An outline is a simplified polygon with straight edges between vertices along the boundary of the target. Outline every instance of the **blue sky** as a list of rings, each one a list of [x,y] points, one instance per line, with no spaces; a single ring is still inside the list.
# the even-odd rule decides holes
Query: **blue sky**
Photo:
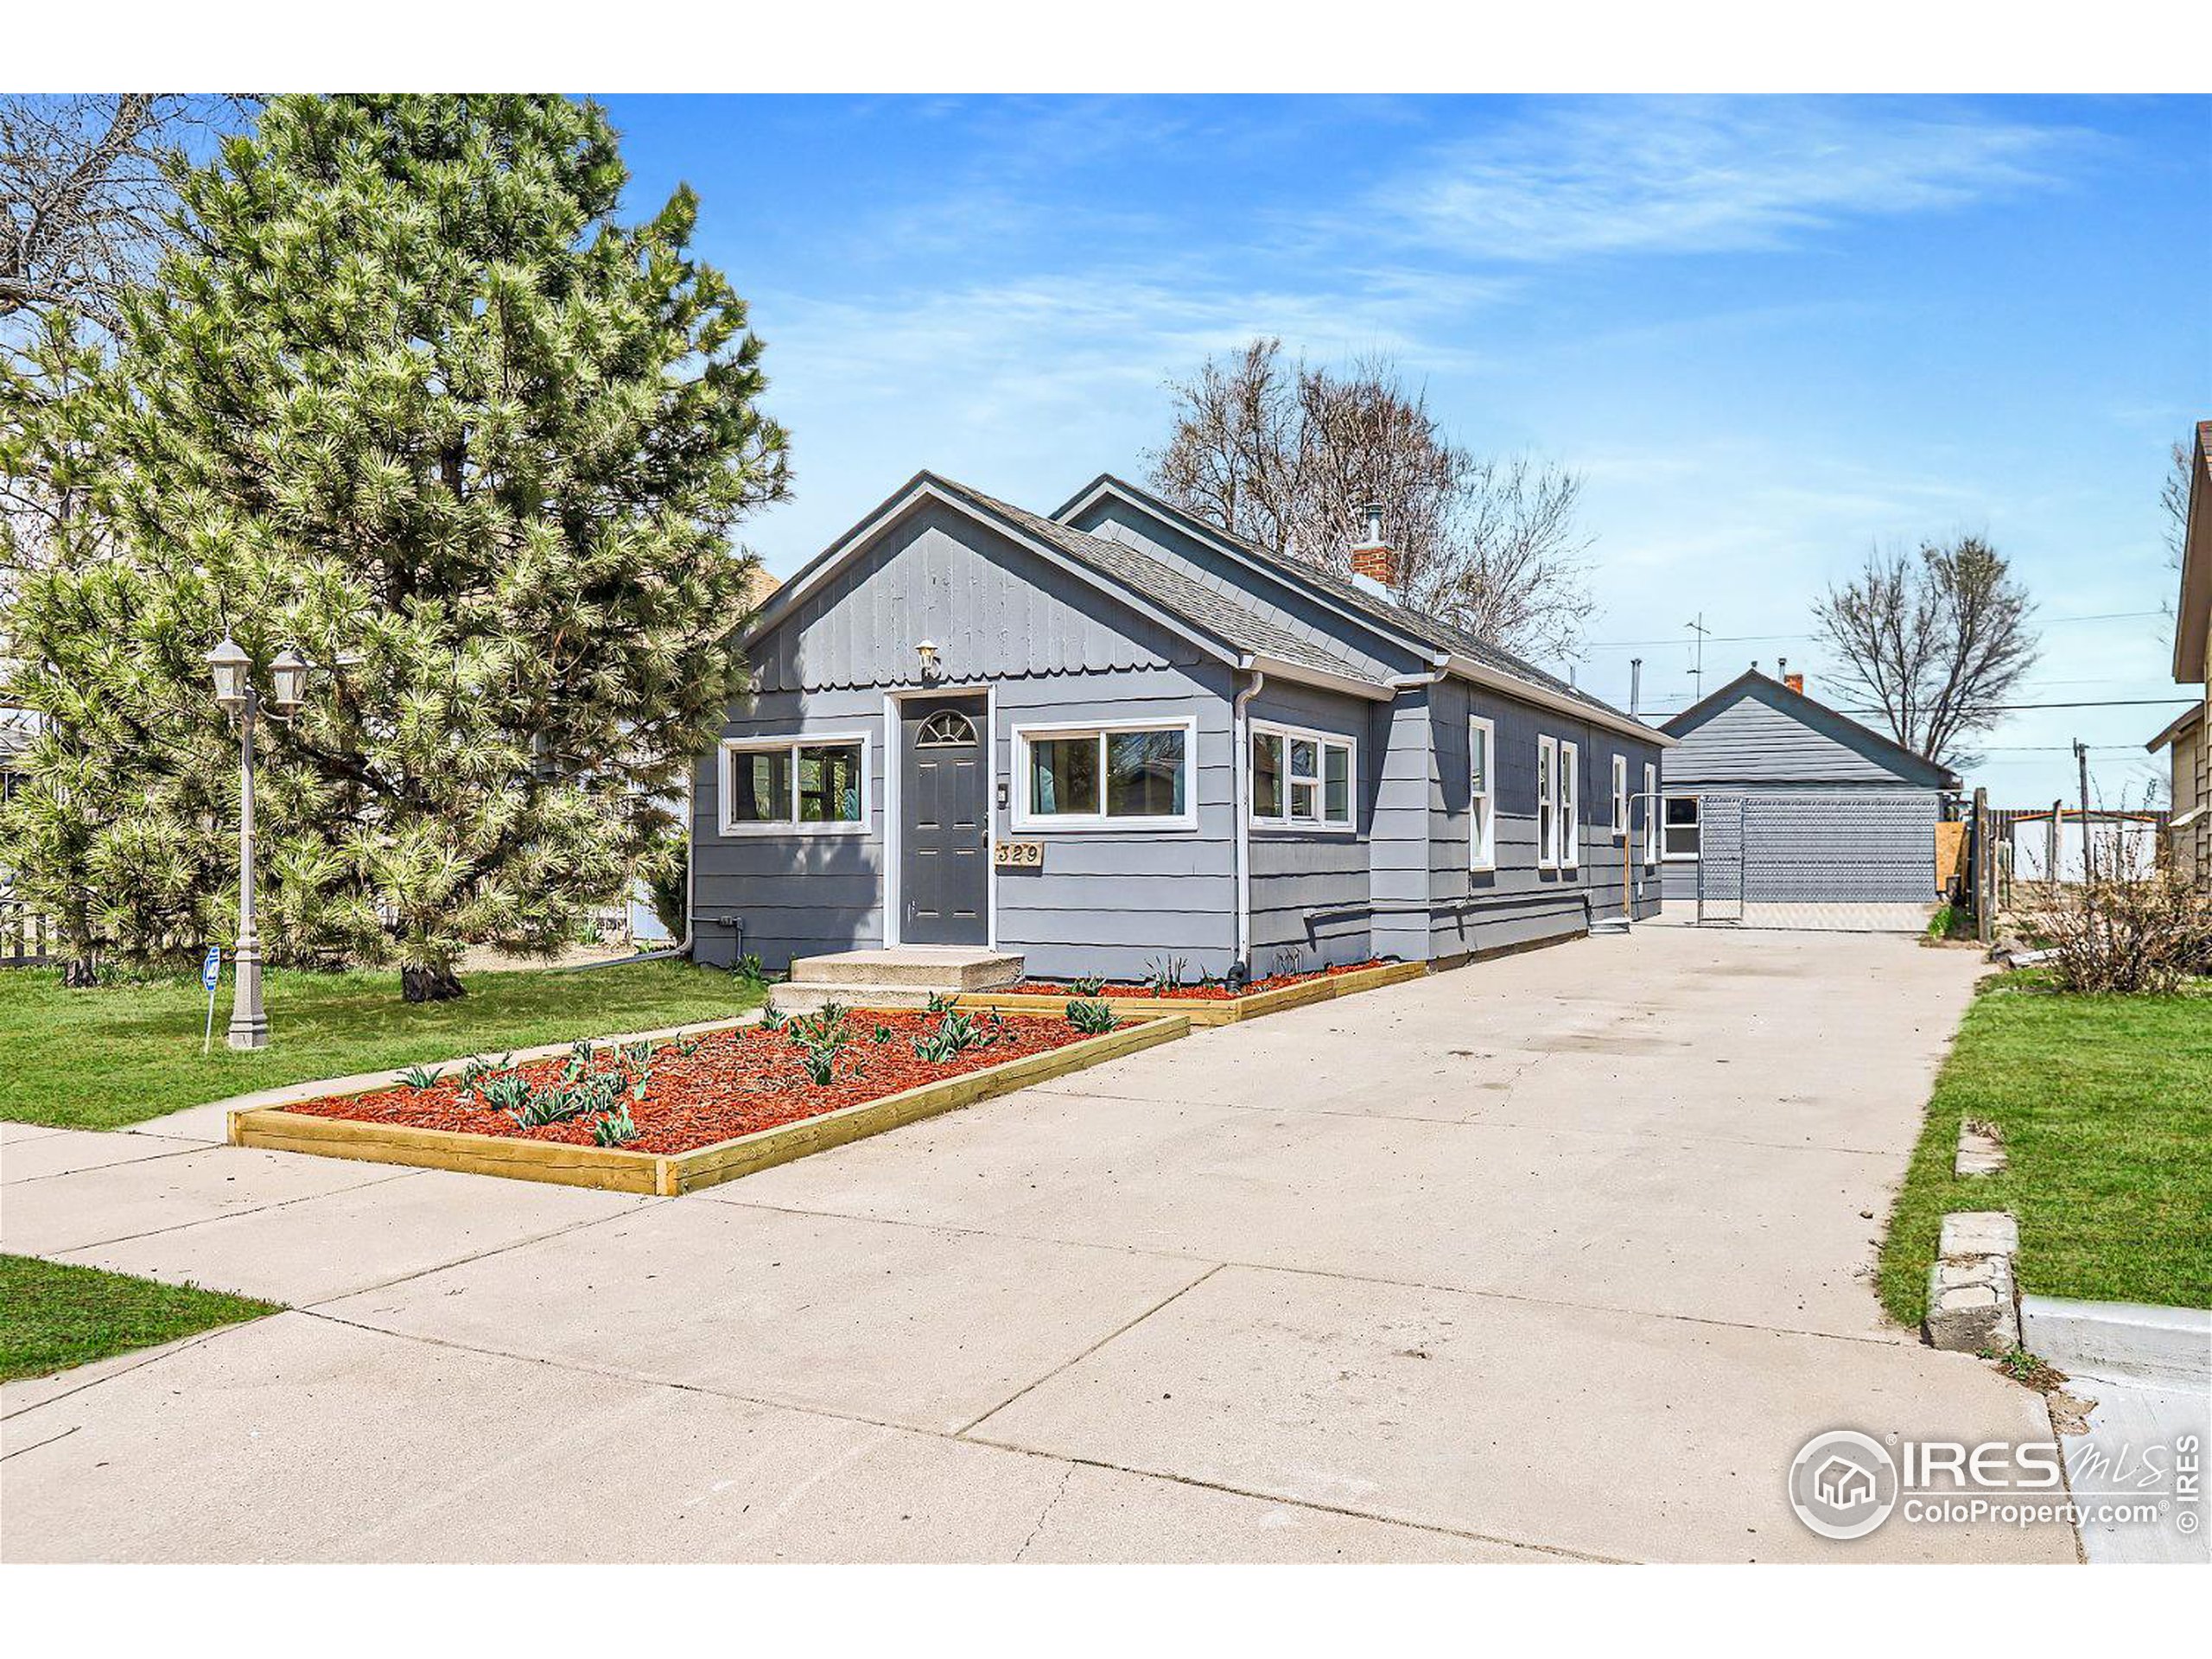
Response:
[[[1783,654],[1824,689],[1809,601],[1878,543],[1979,531],[2010,555],[2041,603],[2045,652],[2022,701],[2173,696],[2161,607],[2172,592],[2157,499],[2171,443],[2212,412],[2212,99],[610,99],[641,212],[682,179],[702,193],[701,246],[747,298],[767,350],[771,409],[792,429],[796,497],[751,523],[746,538],[779,573],[792,569],[923,466],[1045,511],[1101,469],[1139,476],[1169,416],[1162,381],[1262,333],[1325,361],[1389,352],[1457,438],[1479,450],[1529,450],[1582,471],[1599,612],[1577,673],[1583,684],[1625,702],[1630,656],[1643,657],[1646,708],[1678,709],[1691,696],[1688,619],[1704,614],[1707,686]],[[2006,804],[2071,793],[2070,741],[2087,738],[2102,793],[2138,792],[2157,766],[2139,747],[2180,705],[2023,712],[1990,735],[1980,780]]]

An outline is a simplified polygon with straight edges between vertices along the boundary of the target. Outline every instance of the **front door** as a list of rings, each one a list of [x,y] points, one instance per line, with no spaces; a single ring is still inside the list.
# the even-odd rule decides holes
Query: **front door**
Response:
[[[905,700],[903,706],[900,852],[901,943],[984,946],[988,942],[989,787],[985,700],[977,696]]]

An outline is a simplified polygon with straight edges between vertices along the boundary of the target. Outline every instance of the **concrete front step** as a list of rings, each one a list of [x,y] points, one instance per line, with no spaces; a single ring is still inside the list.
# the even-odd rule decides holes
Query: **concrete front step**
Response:
[[[794,960],[790,976],[791,987],[904,988],[922,991],[981,991],[1016,984],[1023,978],[1025,958],[1020,954],[967,949],[909,947],[861,950]]]

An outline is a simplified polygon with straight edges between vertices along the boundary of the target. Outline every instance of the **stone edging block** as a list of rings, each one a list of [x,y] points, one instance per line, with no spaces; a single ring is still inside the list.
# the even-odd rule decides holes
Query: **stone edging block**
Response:
[[[1936,1262],[1931,1269],[1923,1332],[1930,1346],[1953,1351],[2010,1351],[2021,1345],[2015,1259],[2019,1248],[2016,1218],[2003,1211],[1954,1212],[1944,1218]]]

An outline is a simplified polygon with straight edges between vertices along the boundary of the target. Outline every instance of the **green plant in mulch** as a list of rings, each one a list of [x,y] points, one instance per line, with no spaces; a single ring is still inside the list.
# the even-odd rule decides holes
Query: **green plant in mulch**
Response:
[[[493,1109],[504,1112],[521,1122],[518,1115],[527,1104],[533,1091],[530,1081],[519,1073],[506,1072],[486,1079],[478,1091],[485,1105]]]
[[[1084,999],[1095,999],[1103,995],[1107,982],[1103,976],[1087,976],[1075,978],[1071,982],[1070,988],[1077,997]]]
[[[593,1123],[594,1144],[602,1147],[620,1147],[636,1138],[639,1133],[626,1103],[601,1116]]]
[[[913,1048],[918,1057],[932,1064],[947,1064],[967,1048],[982,1046],[988,1040],[969,1014],[956,1010],[944,1013],[935,1027],[917,1039]]]
[[[1087,1035],[1104,1034],[1114,1030],[1117,1023],[1116,1017],[1109,1004],[1100,1000],[1071,1001],[1066,1006],[1065,1016],[1069,1024],[1078,1032]]]
[[[437,1085],[442,1075],[441,1068],[416,1065],[405,1069],[400,1075],[400,1081],[409,1088],[418,1090],[427,1090]]]
[[[957,994],[931,992],[926,997],[925,1012],[931,1014],[944,1014],[951,1013],[956,1007],[960,999]]]
[[[1169,956],[1147,962],[1142,983],[1154,996],[1163,996],[1182,987],[1187,981],[1190,965],[1188,957],[1181,956]]]

